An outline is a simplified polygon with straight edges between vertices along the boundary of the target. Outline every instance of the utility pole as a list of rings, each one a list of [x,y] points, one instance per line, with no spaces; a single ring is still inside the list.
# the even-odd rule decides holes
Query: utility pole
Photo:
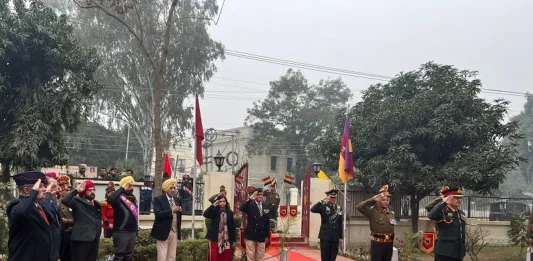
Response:
[[[128,159],[129,143],[130,135],[130,125],[128,125],[127,141],[126,147],[125,160],[126,162]]]

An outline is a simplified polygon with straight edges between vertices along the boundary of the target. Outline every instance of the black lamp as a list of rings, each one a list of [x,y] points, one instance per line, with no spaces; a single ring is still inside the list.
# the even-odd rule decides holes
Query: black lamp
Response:
[[[317,162],[316,162],[312,164],[312,169],[316,176],[317,174],[318,176],[318,174],[321,170],[321,168],[322,164]]]
[[[220,153],[220,152],[219,150],[218,153],[213,157],[215,162],[215,164],[218,168],[218,172],[221,172],[221,168],[223,165],[225,157]]]

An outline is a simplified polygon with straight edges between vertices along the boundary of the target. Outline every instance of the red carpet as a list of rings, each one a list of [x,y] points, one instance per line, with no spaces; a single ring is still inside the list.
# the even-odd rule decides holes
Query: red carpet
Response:
[[[288,254],[288,256],[289,260],[306,261],[319,261],[317,260],[304,255],[298,253],[293,251],[289,251]],[[275,248],[273,247],[266,253],[274,257],[271,259],[275,259],[274,258],[279,260],[279,255],[280,251],[279,248]]]

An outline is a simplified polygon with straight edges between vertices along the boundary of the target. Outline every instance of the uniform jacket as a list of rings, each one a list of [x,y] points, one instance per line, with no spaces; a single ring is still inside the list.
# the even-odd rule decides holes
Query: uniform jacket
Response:
[[[79,192],[75,189],[64,197],[61,202],[72,209],[74,221],[73,229],[71,237],[71,241],[91,241],[95,240],[99,242],[101,234],[102,221],[101,218],[102,213],[100,203],[94,200],[94,206],[91,205],[87,199],[80,197],[75,197]]]
[[[462,210],[454,211],[443,202],[439,202],[429,213],[428,218],[437,222],[438,223],[439,237],[435,250],[436,254],[457,259],[465,257],[465,236],[466,216]]]
[[[355,208],[369,219],[370,229],[372,233],[394,233],[395,214],[390,208],[384,211],[378,210],[378,206],[376,206],[376,202],[371,198],[359,203]]]
[[[178,239],[181,239],[181,229],[182,213],[180,212],[173,214],[170,205],[168,198],[166,193],[154,198],[153,208],[154,212],[155,218],[151,232],[151,236],[157,240],[161,240],[164,241],[168,239],[172,226],[173,215],[176,215],[177,219],[177,223],[178,228],[177,235]],[[177,206],[182,206],[181,200],[175,196],[174,196],[173,200]]]
[[[9,251],[8,261],[50,261],[51,239],[50,227],[43,218],[35,204],[38,193],[36,190],[31,190],[28,196],[22,196],[14,200],[8,205],[7,210],[9,233],[8,247]],[[46,210],[45,212],[50,222],[53,218]]]
[[[104,230],[108,230],[112,228],[109,226],[114,224],[114,215],[113,208],[107,201],[107,199],[105,199],[101,202],[102,212],[102,220],[103,226],[102,226]]]
[[[64,230],[68,231],[72,231],[72,227],[74,223],[74,221],[71,209],[67,206],[64,204],[60,202],[59,209],[62,220]]]
[[[255,201],[249,199],[240,204],[239,210],[247,215],[247,224],[244,233],[244,238],[251,241],[258,242],[265,242],[266,238],[269,237],[270,222],[269,221],[269,209],[265,203],[261,202],[263,212],[261,216],[258,206]]]
[[[321,224],[319,234],[318,236],[320,240],[338,241],[343,238],[343,222],[342,209],[339,205],[335,204],[327,204],[319,202],[312,206],[311,211],[313,213],[317,213],[321,215]]]
[[[207,232],[205,238],[211,241],[218,241],[218,233],[220,222],[220,208],[212,205],[204,211],[203,216],[211,220],[210,227],[207,228]],[[228,231],[228,238],[230,243],[236,242],[236,229],[233,217],[233,211],[226,211],[227,217],[227,221],[226,223]]]

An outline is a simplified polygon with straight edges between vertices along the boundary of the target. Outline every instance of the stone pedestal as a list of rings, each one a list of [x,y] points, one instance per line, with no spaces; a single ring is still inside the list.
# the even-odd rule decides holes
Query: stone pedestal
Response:
[[[289,189],[290,193],[290,200],[289,205],[298,205],[298,189],[296,188],[291,188]]]

